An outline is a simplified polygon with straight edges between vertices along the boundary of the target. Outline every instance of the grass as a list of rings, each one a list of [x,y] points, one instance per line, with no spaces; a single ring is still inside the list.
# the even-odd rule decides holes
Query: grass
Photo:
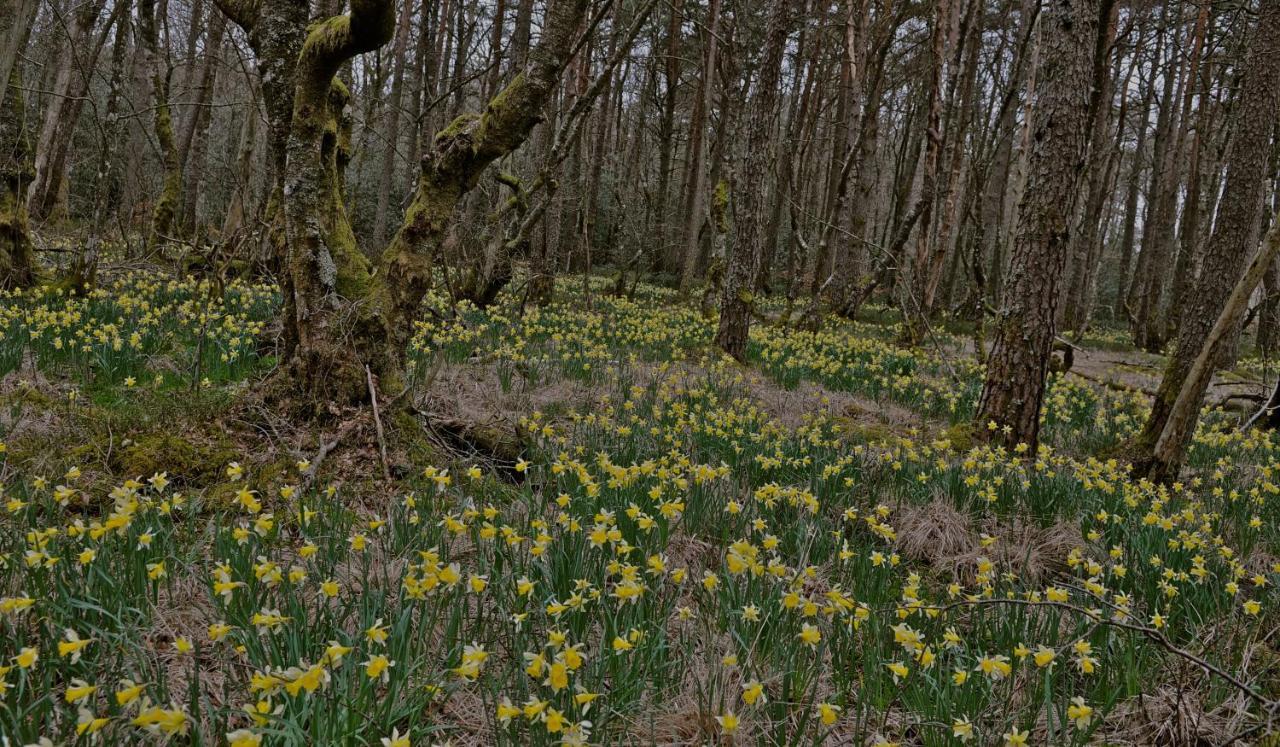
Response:
[[[712,324],[661,288],[645,286],[635,301],[599,294],[518,315],[514,299],[420,326],[411,351],[418,396],[452,397],[432,387],[443,369],[497,372],[496,400],[541,403],[492,417],[528,436],[519,462],[500,473],[440,451],[428,464],[395,453],[405,476],[385,485],[375,456],[306,463],[311,447],[269,451],[214,431],[227,426],[213,412],[236,399],[272,362],[257,351],[276,297],[271,287],[232,285],[217,299],[202,284],[134,273],[83,299],[36,293],[2,299],[0,357],[33,394],[10,419],[0,546],[0,733],[17,743],[158,742],[205,744],[605,744],[734,742],[746,744],[1126,744],[1197,737],[1219,743],[1262,723],[1264,705],[1280,695],[1276,648],[1277,442],[1269,432],[1238,433],[1226,413],[1209,412],[1193,446],[1186,482],[1168,488],[1129,480],[1122,465],[1094,458],[1142,424],[1142,397],[1055,377],[1045,406],[1045,451],[1035,457],[974,446],[962,427],[973,415],[982,373],[944,332],[938,350],[900,351],[893,321],[830,322],[813,334],[756,325],[745,368],[711,354]],[[44,412],[66,427],[33,433],[17,426]],[[148,446],[136,461],[117,459],[122,438]],[[1213,666],[1213,677],[1171,648]],[[907,424],[876,410],[910,413]]]

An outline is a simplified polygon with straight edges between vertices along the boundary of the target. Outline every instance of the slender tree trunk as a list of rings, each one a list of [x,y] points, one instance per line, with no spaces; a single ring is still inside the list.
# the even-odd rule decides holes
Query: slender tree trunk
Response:
[[[0,76],[0,144],[0,287],[28,286],[35,278],[34,257],[30,238],[26,202],[26,190],[32,176],[29,147],[25,128],[22,65],[20,54],[26,46],[38,6],[34,0],[0,0]]]
[[[26,204],[26,189],[33,172],[24,120],[23,85],[20,62],[15,62],[9,67],[8,90],[0,107],[0,289],[30,285],[35,279],[34,255],[29,232]]]
[[[976,432],[1006,445],[1025,443],[1034,454],[1038,445],[1040,414],[1055,331],[1054,324],[1060,294],[1059,285],[1070,245],[1069,228],[1079,181],[1087,156],[1091,92],[1097,80],[1094,62],[1102,0],[1051,0],[1042,14],[1044,52],[1039,73],[1040,90],[1032,124],[1034,148],[1029,155],[1028,183],[1019,211],[1019,227],[1011,262],[1009,290],[997,324],[976,421]]]
[[[180,205],[182,185],[182,169],[179,159],[169,101],[169,65],[161,51],[159,26],[156,11],[155,0],[139,0],[139,36],[146,66],[151,76],[153,103],[153,126],[163,162],[163,187],[153,209],[149,243],[155,245],[163,242],[173,235],[173,228]]]
[[[1132,318],[1129,292],[1132,285],[1130,275],[1135,244],[1136,227],[1139,209],[1140,187],[1146,154],[1147,134],[1149,130],[1147,124],[1155,85],[1148,85],[1136,113],[1137,138],[1130,166],[1121,238],[1118,249],[1117,289],[1112,311],[1114,317],[1122,319]],[[1121,121],[1120,126],[1124,127],[1125,123]]]
[[[212,119],[211,103],[219,69],[218,60],[221,53],[225,27],[225,17],[215,13],[209,22],[209,32],[205,45],[205,51],[197,85],[195,108],[190,117],[179,148],[179,155],[184,174],[182,221],[185,234],[198,237],[199,222],[197,212],[202,191],[208,142],[208,134]]]
[[[938,0],[932,14],[933,24],[931,35],[927,92],[926,118],[924,131],[925,145],[917,207],[913,208],[917,225],[916,244],[910,270],[911,281],[902,285],[905,290],[903,302],[907,317],[903,328],[904,342],[914,346],[923,340],[931,305],[927,291],[936,254],[932,222],[937,193],[937,181],[943,144],[942,124],[944,73],[946,62],[947,43],[953,0]]]
[[[1141,456],[1134,464],[1136,473],[1158,483],[1166,483],[1177,479],[1190,445],[1205,392],[1216,368],[1216,363],[1247,311],[1249,298],[1280,251],[1280,213],[1272,219],[1270,229],[1247,269],[1232,288],[1224,306],[1209,331],[1170,407],[1163,427],[1149,456]]]
[[[35,174],[28,191],[28,211],[31,219],[39,222],[63,216],[61,196],[65,191],[66,162],[82,106],[89,89],[90,78],[98,56],[113,23],[109,21],[98,35],[94,30],[105,6],[105,0],[92,0],[85,3],[73,14],[63,55],[59,61],[53,95],[45,112],[35,151]]]
[[[1085,202],[1078,227],[1074,234],[1067,271],[1066,296],[1062,305],[1060,323],[1061,328],[1082,332],[1087,325],[1085,298],[1099,254],[1103,210],[1110,185],[1108,181],[1108,166],[1114,151],[1104,146],[1107,141],[1112,115],[1112,102],[1120,70],[1117,58],[1115,74],[1103,77],[1105,86],[1099,97],[1101,104],[1094,112],[1090,140],[1094,145],[1090,152],[1090,160],[1086,171]],[[1117,8],[1113,6],[1105,37],[1109,46],[1116,36]]]
[[[666,35],[666,47],[664,60],[663,93],[658,125],[659,161],[653,216],[656,224],[653,228],[660,250],[657,255],[662,258],[662,268],[675,273],[680,268],[677,235],[668,213],[674,146],[674,134],[677,90],[681,72],[680,44],[683,0],[672,0]]]
[[[386,240],[387,222],[393,188],[399,139],[400,115],[404,87],[405,61],[414,0],[404,0],[394,44],[392,68],[392,83],[388,105],[386,111],[387,126],[377,189],[377,204],[370,252],[377,252],[371,246],[381,247]]]
[[[763,221],[766,197],[766,179],[774,173],[774,125],[778,112],[779,84],[790,20],[795,11],[796,0],[777,0],[770,9],[764,51],[750,114],[747,119],[745,156],[740,173],[735,215],[733,244],[728,262],[721,303],[720,318],[715,343],[727,354],[740,361],[745,360],[747,339],[754,308],[754,296],[763,254]]]
[[[721,0],[710,0],[707,13],[705,55],[698,86],[698,92],[690,118],[689,155],[689,184],[684,213],[684,245],[679,289],[682,296],[687,296],[692,288],[697,269],[700,229],[705,219],[706,206],[707,174],[704,166],[705,152],[704,138],[707,118],[712,107],[715,95],[715,82],[717,66],[719,23]]]
[[[130,38],[130,0],[121,0],[122,11],[117,18],[111,58],[111,70],[104,118],[101,124],[99,151],[94,180],[94,195],[90,231],[84,251],[79,255],[72,269],[72,282],[78,288],[96,285],[96,274],[102,238],[105,232],[107,214],[117,206],[120,190],[120,174],[118,151],[121,128],[123,89]]]
[[[0,108],[5,105],[12,79],[12,71],[19,66],[20,55],[25,47],[39,7],[39,0],[0,0],[0,81],[5,81],[4,86],[0,87]],[[14,111],[21,111],[20,106]]]

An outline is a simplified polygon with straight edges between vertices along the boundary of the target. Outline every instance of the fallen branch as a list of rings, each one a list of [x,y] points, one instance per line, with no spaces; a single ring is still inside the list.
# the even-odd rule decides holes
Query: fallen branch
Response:
[[[365,364],[367,383],[372,405],[372,409],[381,462],[386,482],[391,482],[391,473],[389,465],[383,427],[380,415],[376,389],[369,366]]]

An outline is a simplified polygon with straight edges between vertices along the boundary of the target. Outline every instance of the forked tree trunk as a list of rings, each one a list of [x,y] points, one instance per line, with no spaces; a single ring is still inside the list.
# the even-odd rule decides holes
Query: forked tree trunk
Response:
[[[1012,256],[1007,298],[998,319],[976,422],[978,434],[1007,445],[1026,443],[1034,454],[1038,444],[1039,420],[1055,331],[1055,314],[1060,295],[1059,286],[1070,245],[1069,230],[1080,175],[1087,156],[1089,116],[1100,10],[1104,0],[1052,0],[1042,13],[1044,50],[1040,62],[1038,99],[1033,116],[1033,148],[1029,156],[1028,184],[1019,209],[1019,226]]]
[[[757,87],[747,124],[745,154],[739,173],[739,196],[735,208],[734,236],[722,293],[719,325],[714,342],[727,354],[740,361],[744,360],[750,323],[754,308],[754,297],[763,254],[762,226],[766,211],[766,178],[774,172],[773,135],[779,100],[779,82],[790,21],[798,0],[776,0],[770,11]]]

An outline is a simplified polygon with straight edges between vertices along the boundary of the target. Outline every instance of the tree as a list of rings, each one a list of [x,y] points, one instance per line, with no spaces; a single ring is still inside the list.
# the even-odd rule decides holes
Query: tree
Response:
[[[393,394],[402,390],[405,354],[419,308],[430,282],[432,257],[437,256],[460,199],[475,186],[487,165],[518,148],[541,118],[543,108],[574,48],[575,35],[589,6],[586,0],[554,0],[549,6],[540,39],[519,75],[489,101],[482,114],[462,114],[439,133],[423,156],[414,196],[399,231],[377,259],[377,272],[358,249],[345,208],[342,176],[351,154],[351,123],[346,116],[349,90],[335,75],[349,59],[387,44],[395,30],[395,8],[391,0],[353,0],[349,12],[311,24],[293,14],[295,4],[286,0],[252,3],[245,0],[220,0],[220,7],[248,32],[260,61],[274,158],[283,172],[273,198],[283,209],[283,251],[278,256],[286,299],[284,311],[287,392],[318,409],[365,399],[367,370],[379,376],[382,389]],[[293,85],[286,89],[275,76],[283,74]],[[289,115],[284,114],[283,100],[290,102]]]
[[[34,258],[29,233],[26,202],[26,190],[33,172],[24,117],[22,70],[20,52],[25,47],[37,6],[32,0],[0,0],[0,76],[0,143],[0,287],[22,286],[31,283],[34,278]]]
[[[1090,104],[1096,106],[1094,87],[1100,17],[1104,0],[1052,0],[1042,13],[1043,39],[1029,163],[1028,183],[1019,208],[1019,225],[1012,255],[1007,299],[999,314],[977,417],[978,432],[1007,444],[1024,443],[1034,452],[1038,444],[1040,414],[1055,331],[1055,317],[1060,295],[1059,286],[1070,246],[1069,230],[1079,179],[1087,154]]]
[[[739,195],[735,210],[734,233],[721,300],[720,319],[714,343],[738,361],[744,360],[750,323],[754,308],[753,299],[762,262],[764,238],[762,228],[766,211],[766,178],[774,172],[774,124],[778,114],[779,84],[790,21],[797,0],[778,0],[772,4],[767,27],[764,52],[746,130],[745,155],[738,174]]]
[[[1198,411],[1207,380],[1202,387],[1190,374],[1205,350],[1213,352],[1206,363],[1210,376],[1219,359],[1214,357],[1223,347],[1214,323],[1224,313],[1250,252],[1257,244],[1271,153],[1271,141],[1280,104],[1280,0],[1262,0],[1256,29],[1243,66],[1244,73],[1233,123],[1226,178],[1213,232],[1205,251],[1203,266],[1179,328],[1176,348],[1168,363],[1142,431],[1121,449],[1133,460],[1135,474],[1161,478],[1175,475],[1195,422],[1173,422],[1175,404],[1186,394],[1192,414]],[[1158,443],[1171,428],[1173,434],[1162,449]]]
[[[151,75],[153,127],[160,149],[163,163],[163,186],[153,211],[149,242],[153,244],[163,241],[172,236],[176,217],[181,205],[182,171],[169,100],[169,63],[161,53],[159,25],[156,16],[156,0],[139,0],[138,32],[143,52],[143,64]]]

